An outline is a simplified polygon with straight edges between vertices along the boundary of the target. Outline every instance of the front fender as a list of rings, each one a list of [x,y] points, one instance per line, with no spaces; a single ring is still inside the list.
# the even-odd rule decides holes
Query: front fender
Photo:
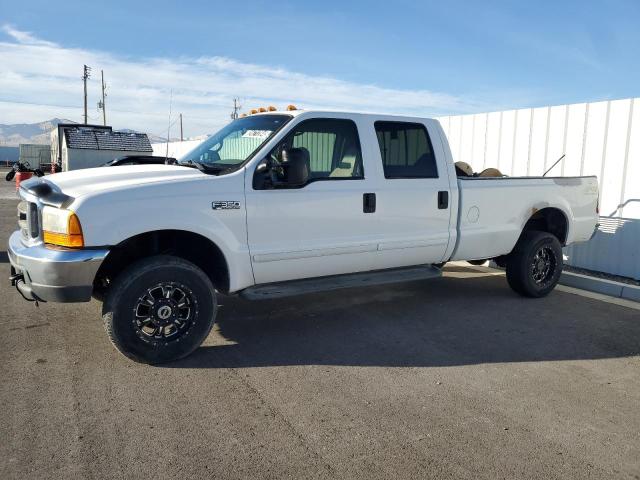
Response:
[[[143,185],[137,188],[110,192],[101,192],[94,196],[82,197],[71,206],[80,219],[86,247],[113,246],[135,236],[152,231],[167,230],[181,230],[196,233],[209,239],[220,248],[228,264],[230,280],[230,291],[236,291],[254,284],[247,241],[243,175],[234,174],[227,177],[211,177],[211,181],[185,182],[175,182],[164,184]],[[240,209],[213,209],[212,204],[217,201],[228,201],[239,202]]]

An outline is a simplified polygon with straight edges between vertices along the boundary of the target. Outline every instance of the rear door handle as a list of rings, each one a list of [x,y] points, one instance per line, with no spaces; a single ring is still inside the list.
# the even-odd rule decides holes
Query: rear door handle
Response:
[[[376,194],[374,193],[364,193],[363,196],[363,212],[366,213],[374,213],[376,209]]]
[[[448,207],[449,192],[447,191],[439,191],[438,194],[438,209],[447,209]]]

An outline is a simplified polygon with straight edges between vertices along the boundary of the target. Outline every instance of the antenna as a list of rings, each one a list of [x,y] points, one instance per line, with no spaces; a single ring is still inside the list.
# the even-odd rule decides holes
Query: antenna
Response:
[[[167,137],[165,161],[165,163],[168,159],[168,155],[170,136],[171,121],[172,107],[172,88],[170,91],[169,113]]]
[[[544,177],[564,158],[566,154],[564,154],[542,175]]]

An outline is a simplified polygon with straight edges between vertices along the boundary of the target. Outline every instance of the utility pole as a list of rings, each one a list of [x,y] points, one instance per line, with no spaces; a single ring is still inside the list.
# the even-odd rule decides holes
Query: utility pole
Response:
[[[106,120],[106,109],[105,102],[106,92],[105,94],[106,86],[104,81],[104,77],[103,70],[101,70],[101,74],[102,94],[102,101],[97,105],[102,109],[103,117],[103,125],[105,126],[107,125]]]
[[[180,140],[182,143],[183,139],[183,126],[182,117],[182,113],[179,114],[180,128]]]
[[[233,101],[234,107],[233,105],[233,110],[230,116],[232,120],[235,120],[239,118],[239,111],[241,108],[241,106],[238,98],[234,98]]]
[[[88,124],[87,105],[87,79],[91,77],[90,76],[91,68],[86,65],[84,65],[83,72],[83,76],[82,76],[84,87],[84,125]]]

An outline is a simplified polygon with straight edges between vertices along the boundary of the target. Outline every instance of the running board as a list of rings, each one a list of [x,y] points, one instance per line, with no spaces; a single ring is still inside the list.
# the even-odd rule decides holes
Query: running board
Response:
[[[321,277],[266,284],[250,287],[241,291],[239,296],[251,300],[255,300],[276,298],[348,288],[362,287],[397,283],[436,278],[442,275],[441,269],[431,265],[422,265],[409,267],[365,272]]]

